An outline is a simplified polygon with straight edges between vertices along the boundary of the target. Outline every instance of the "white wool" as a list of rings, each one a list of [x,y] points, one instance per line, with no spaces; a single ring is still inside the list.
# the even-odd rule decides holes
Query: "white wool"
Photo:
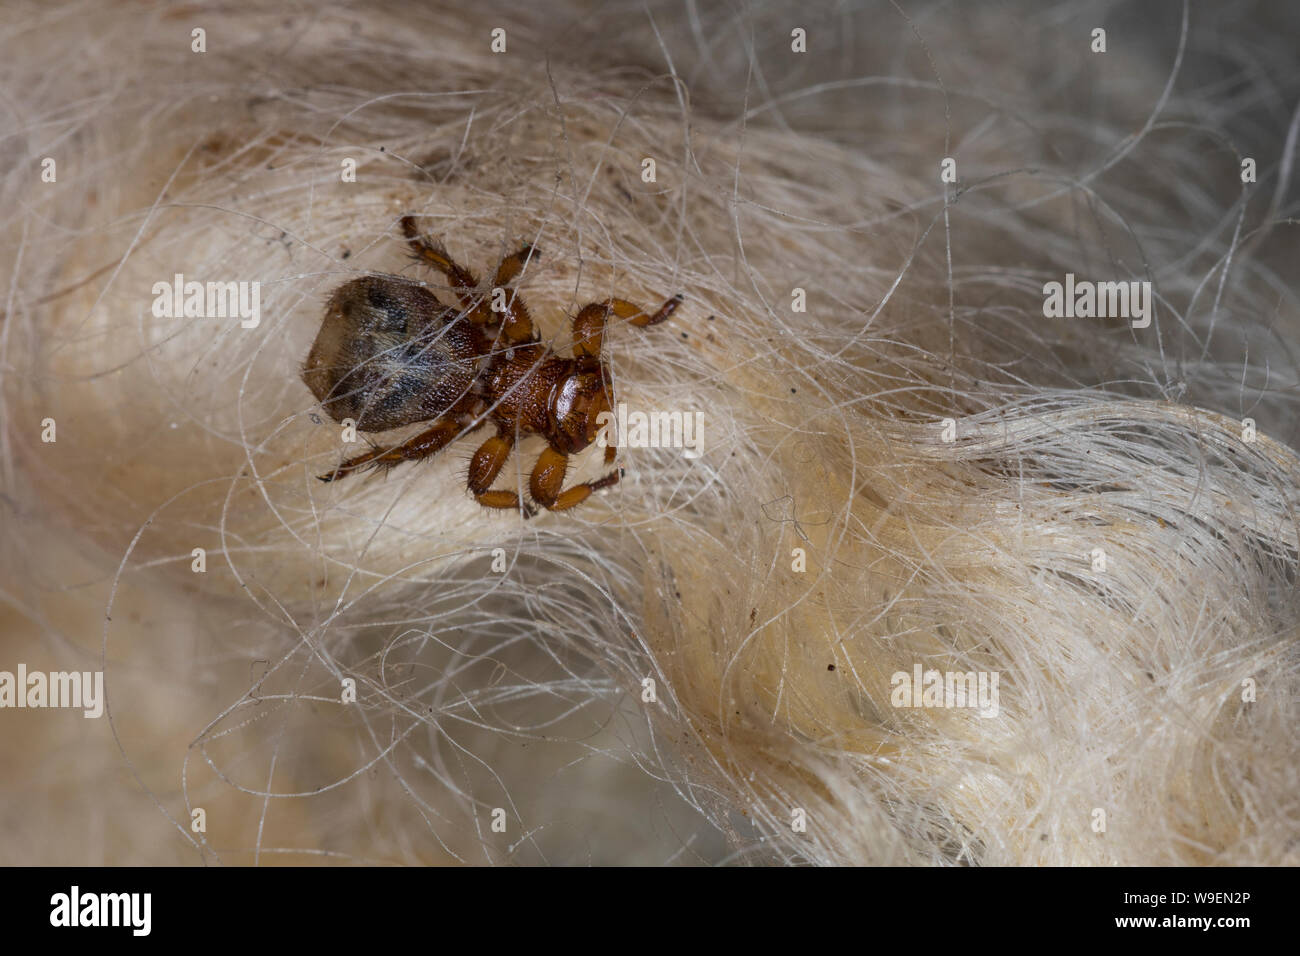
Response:
[[[0,820],[10,862],[366,861],[1107,864],[1297,863],[1297,763],[1297,331],[1294,161],[1300,84],[1281,9],[1231,24],[1173,2],[1144,22],[1136,4],[978,9],[881,4],[825,16],[793,3],[725,11],[698,3],[556,4],[539,13],[458,5],[314,5],[300,11],[245,1],[213,7],[18,6],[0,45],[3,145],[3,590],[15,639],[0,666],[103,667],[111,714],[100,724],[28,712],[0,754],[31,768],[32,786],[94,786],[95,809],[78,817],[60,801]],[[412,262],[397,222],[408,213],[480,277],[526,240],[539,248],[518,286],[548,344],[567,355],[578,308],[614,295],[648,307],[686,293],[670,323],[606,333],[618,401],[703,415],[702,457],[673,448],[622,450],[623,482],[572,511],[533,518],[481,509],[464,489],[467,461],[487,431],[462,439],[430,461],[324,485],[315,479],[353,453],[298,376],[330,292],[369,270],[422,278],[450,305],[444,280]],[[1152,282],[1153,322],[1044,316],[1044,284],[1079,280]],[[154,283],[186,279],[260,282],[260,323],[153,315]],[[999,675],[998,712],[893,705],[894,676],[915,668]],[[497,487],[524,487],[542,442],[531,438],[510,458]],[[604,473],[595,449],[574,462],[578,481]],[[58,747],[78,755],[75,770],[44,765]],[[792,52],[792,28],[805,29],[810,53]],[[1090,51],[1095,26],[1108,28],[1105,54]]]

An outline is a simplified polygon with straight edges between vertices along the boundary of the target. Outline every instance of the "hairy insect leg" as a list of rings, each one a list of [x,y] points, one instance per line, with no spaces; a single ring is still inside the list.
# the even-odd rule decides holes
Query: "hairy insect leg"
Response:
[[[546,448],[539,457],[530,479],[530,490],[533,498],[543,506],[553,511],[567,510],[583,502],[594,492],[613,485],[619,481],[620,474],[616,471],[596,481],[586,482],[561,491],[567,469],[568,457],[552,448]]]
[[[516,293],[507,293],[503,321],[503,335],[507,344],[512,345],[534,340],[534,330],[531,316],[521,297]],[[502,259],[498,267],[494,280],[494,295],[520,274],[529,257],[536,258],[540,256],[539,251],[530,244],[525,244],[520,250]]]
[[[539,259],[541,255],[540,251],[530,243],[525,243],[518,251],[503,258],[498,267],[494,281],[495,286],[503,286],[509,283],[521,273],[525,265],[532,259]]]
[[[377,448],[365,454],[346,460],[330,474],[318,476],[321,481],[332,482],[368,466],[387,467],[406,461],[422,460],[435,454],[462,434],[469,433],[481,427],[481,423],[466,428],[458,419],[444,418],[438,420],[429,428],[397,446],[385,449]]]
[[[469,469],[468,488],[482,506],[492,508],[520,510],[526,519],[536,513],[535,509],[524,503],[516,492],[501,490],[490,490],[490,486],[496,479],[514,447],[514,437],[507,432],[501,432],[483,443],[473,456]]]
[[[493,320],[487,303],[478,297],[478,280],[470,271],[457,264],[451,257],[443,245],[420,233],[413,216],[404,216],[401,221],[401,227],[417,259],[443,273],[457,296],[462,308],[466,310],[474,323],[487,324]]]
[[[634,326],[643,327],[657,324],[666,320],[684,299],[683,294],[677,294],[663,303],[659,310],[652,314],[625,300],[613,298],[585,306],[576,316],[573,323],[575,341],[574,348],[575,357],[600,355],[603,343],[603,332],[611,314],[627,321]]]

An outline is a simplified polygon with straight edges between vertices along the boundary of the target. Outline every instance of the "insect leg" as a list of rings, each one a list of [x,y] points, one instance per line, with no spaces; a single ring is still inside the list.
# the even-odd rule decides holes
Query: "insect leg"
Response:
[[[669,299],[655,313],[650,314],[628,301],[614,298],[585,306],[574,319],[575,357],[590,356],[599,356],[602,348],[604,329],[611,314],[628,321],[634,326],[643,327],[660,323],[666,320],[683,300],[684,296],[679,294]]]
[[[405,461],[421,460],[435,454],[462,434],[471,432],[482,426],[482,422],[467,428],[457,419],[443,418],[438,420],[429,428],[397,446],[385,449],[377,448],[365,454],[346,460],[330,474],[318,476],[321,481],[330,482],[346,476],[365,466],[390,467]]]
[[[532,507],[524,504],[516,492],[501,490],[489,490],[491,485],[496,479],[514,447],[514,436],[506,432],[499,432],[496,436],[489,438],[476,452],[469,467],[468,488],[482,506],[492,508],[521,510],[526,518],[536,513]]]
[[[504,314],[504,337],[507,343],[511,345],[535,340],[532,319],[521,297],[515,292],[507,293]],[[519,251],[502,259],[495,276],[493,295],[497,289],[501,289],[518,276],[529,259],[538,257],[540,253],[531,244],[526,244]]]
[[[620,473],[616,471],[596,481],[586,482],[561,491],[567,469],[567,455],[548,447],[540,456],[531,476],[530,489],[533,498],[549,510],[560,511],[569,509],[583,502],[594,492],[613,485],[619,481]]]
[[[485,301],[478,297],[478,280],[472,273],[455,262],[442,244],[422,235],[417,228],[415,218],[411,216],[404,216],[401,221],[401,227],[418,260],[442,272],[455,292],[462,307],[477,324],[485,324],[493,320]]]

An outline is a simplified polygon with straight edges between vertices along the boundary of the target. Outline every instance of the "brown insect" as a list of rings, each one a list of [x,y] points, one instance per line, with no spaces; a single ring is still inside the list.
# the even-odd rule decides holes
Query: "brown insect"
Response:
[[[432,456],[459,437],[493,422],[497,433],[478,448],[469,467],[468,488],[485,508],[518,509],[528,518],[536,511],[513,491],[491,489],[520,435],[540,434],[549,442],[530,474],[529,493],[534,502],[554,511],[569,509],[619,480],[619,471],[563,490],[569,456],[589,446],[600,432],[599,416],[613,405],[608,369],[601,355],[604,328],[611,314],[640,327],[665,321],[683,299],[679,293],[651,314],[620,298],[589,304],[574,317],[574,357],[566,359],[539,342],[526,306],[518,296],[499,294],[501,311],[493,311],[472,274],[454,262],[442,246],[420,235],[410,215],[400,222],[417,259],[443,272],[460,301],[460,311],[446,306],[420,282],[396,275],[366,275],[342,285],[329,300],[321,328],[301,372],[304,381],[334,421],[353,420],[361,432],[382,432],[418,422],[431,422],[431,426],[404,442],[346,460],[321,481],[334,481],[367,467],[387,467]],[[494,279],[495,289],[504,289],[539,252],[527,244],[501,261]],[[605,464],[612,464],[616,451],[611,445],[605,452]]]

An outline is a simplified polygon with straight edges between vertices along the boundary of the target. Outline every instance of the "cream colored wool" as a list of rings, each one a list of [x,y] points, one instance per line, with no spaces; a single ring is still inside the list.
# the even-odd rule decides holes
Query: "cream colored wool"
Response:
[[[111,714],[98,722],[55,711],[3,711],[2,863],[338,862],[467,863],[1273,864],[1300,860],[1297,752],[1297,312],[1295,204],[1297,72],[1281,4],[1232,17],[1174,4],[983,7],[870,4],[824,15],[804,5],[546,4],[546,10],[388,4],[8,5],[0,45],[3,129],[3,595],[0,668],[105,669]],[[444,281],[412,262],[397,221],[408,213],[480,277],[524,240],[540,249],[518,284],[546,341],[567,354],[577,308],[613,295],[652,307],[679,290],[687,300],[666,325],[606,334],[618,399],[634,408],[702,412],[704,450],[623,449],[624,482],[565,515],[484,512],[465,491],[466,464],[484,431],[427,461],[327,485],[314,479],[354,452],[297,375],[330,292],[368,270],[423,278],[450,304]],[[1153,282],[1153,322],[1043,316],[1043,285],[1065,277]],[[891,706],[891,676],[915,667],[999,674],[999,713]],[[154,317],[152,286],[179,273],[200,281],[260,281],[261,320]],[[521,487],[542,445],[533,438],[511,458],[497,487]],[[581,479],[604,473],[596,450],[581,458]],[[1257,161],[1258,182],[1240,182],[1244,157]],[[944,157],[956,159],[957,184],[940,181]],[[792,29],[806,30],[809,53],[792,52]]]

